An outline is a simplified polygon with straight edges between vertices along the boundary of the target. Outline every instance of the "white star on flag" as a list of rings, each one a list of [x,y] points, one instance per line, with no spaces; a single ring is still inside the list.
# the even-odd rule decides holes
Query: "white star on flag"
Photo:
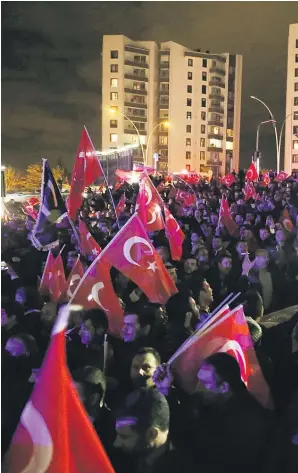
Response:
[[[157,268],[156,263],[154,260],[151,264],[150,262],[149,265],[147,269],[149,270],[149,269],[153,271],[154,272],[155,272]]]
[[[99,253],[97,249],[94,248],[92,251],[92,253],[93,255],[97,255]]]

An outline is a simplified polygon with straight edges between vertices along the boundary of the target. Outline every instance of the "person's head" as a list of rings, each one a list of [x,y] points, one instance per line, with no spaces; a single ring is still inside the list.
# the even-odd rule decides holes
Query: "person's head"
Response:
[[[192,232],[191,235],[191,243],[194,244],[198,244],[200,240],[200,239],[199,235],[195,232]]]
[[[245,241],[238,241],[236,245],[236,249],[237,253],[240,258],[244,258],[243,257],[248,251],[248,243]]]
[[[222,239],[219,237],[214,237],[212,241],[212,248],[216,251],[220,250],[222,247]]]
[[[11,329],[14,326],[19,322],[21,321],[23,315],[23,311],[21,307],[17,304],[3,303],[1,309],[1,327],[7,330]]]
[[[259,230],[259,236],[261,241],[265,241],[269,238],[270,234],[270,232],[268,228],[264,227]]]
[[[194,323],[198,321],[199,317],[199,310],[196,304],[195,300],[191,291],[187,289],[185,289],[176,294],[169,298],[166,304],[166,311],[169,323],[177,326],[182,328],[185,324],[186,318],[189,314],[192,318]]]
[[[41,313],[41,322],[42,322],[44,326],[49,328],[52,327],[56,319],[57,313],[57,304],[54,302],[49,302],[43,306]]]
[[[17,289],[15,296],[15,301],[27,309],[41,309],[42,305],[40,295],[37,289],[33,287],[29,286],[24,286],[26,287],[21,287]]]
[[[104,311],[100,309],[91,309],[86,312],[83,318],[83,322],[82,322],[79,334],[81,339],[81,343],[88,346],[92,342],[99,341],[103,341],[104,334],[107,332],[108,326],[108,320],[106,315]]]
[[[155,389],[140,388],[129,395],[125,400],[124,406],[119,411],[116,417],[116,428],[117,436],[113,447],[118,448],[128,454],[145,454],[165,445],[168,439],[169,430],[170,414],[169,407],[166,398]]]
[[[245,316],[253,319],[258,322],[262,317],[264,313],[263,299],[262,298],[259,292],[256,291],[251,289],[246,292],[243,297],[244,297],[244,303],[243,305]]]
[[[220,254],[218,258],[218,266],[219,270],[221,273],[226,275],[229,274],[232,268],[232,258],[230,253],[226,251]]]
[[[95,419],[99,411],[103,404],[103,401],[106,389],[106,380],[105,376],[101,370],[96,367],[87,365],[74,371],[72,374],[73,380],[79,396],[89,416]]]
[[[165,247],[163,246],[159,246],[161,247],[157,247],[156,250],[161,258],[164,264],[168,262],[170,258],[169,250]]]
[[[236,359],[228,354],[227,353],[219,352],[210,356],[203,361],[197,374],[198,384],[197,389],[203,396],[207,402],[216,402],[221,400],[228,399],[232,396],[242,393],[246,390],[245,386],[241,378],[241,373],[239,365]]]
[[[171,278],[174,283],[175,285],[177,281],[177,271],[175,267],[170,263],[166,263],[165,266]]]
[[[124,321],[122,329],[122,334],[124,342],[132,342],[141,337],[145,337],[149,335],[154,325],[155,317],[152,308],[144,307],[140,307],[134,312],[126,313],[124,316]]]
[[[235,218],[235,221],[238,226],[241,226],[242,225],[244,220],[243,219],[242,215],[241,214],[237,214]]]
[[[212,225],[217,225],[219,217],[217,213],[211,213],[210,220]]]
[[[39,352],[35,338],[31,335],[27,333],[20,333],[16,335],[11,337],[7,341],[5,345],[5,350],[13,357],[27,357],[31,355],[34,355]]]
[[[254,220],[254,216],[253,213],[249,212],[247,214],[246,212],[245,220],[251,224],[252,224],[253,220]]]
[[[256,255],[255,262],[255,267],[260,270],[261,269],[265,269],[268,267],[269,261],[269,254],[267,250],[263,249],[258,249],[255,254]]]
[[[209,254],[205,246],[204,247],[203,245],[198,248],[196,255],[198,263],[199,266],[204,265],[208,265],[209,261]]]
[[[145,387],[149,388],[154,386],[154,381],[153,383],[152,377],[155,371],[161,362],[160,356],[156,350],[150,347],[145,347],[139,349],[133,359],[131,364],[130,371],[130,376],[132,383],[135,388]]]
[[[211,287],[208,282],[204,279],[201,283],[199,292],[198,301],[200,307],[205,309],[210,307],[213,301],[213,292]]]
[[[189,256],[185,259],[184,264],[184,272],[189,275],[195,272],[198,268],[198,264],[196,258],[193,256]]]
[[[282,229],[278,230],[277,229],[275,236],[277,244],[283,246],[286,240],[286,234],[284,230]]]

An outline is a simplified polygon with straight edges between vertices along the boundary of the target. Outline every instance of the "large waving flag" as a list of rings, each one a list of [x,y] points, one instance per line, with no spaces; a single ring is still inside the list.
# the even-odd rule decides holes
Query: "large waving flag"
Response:
[[[242,380],[246,385],[249,392],[266,408],[273,408],[273,402],[271,396],[270,390],[266,382],[258,362],[242,306],[239,306],[227,314],[224,310],[213,322],[212,320],[197,333],[193,335],[193,340],[184,345],[184,350],[180,350],[180,355],[173,361],[172,366],[176,381],[184,390],[190,394],[194,392],[197,384],[197,374],[204,359],[213,354],[219,352],[225,352],[236,358],[240,368]]]
[[[67,216],[67,212],[65,204],[62,197],[49,165],[46,159],[43,159],[42,181],[41,188],[40,206],[36,223],[31,234],[30,239],[35,247],[40,250],[46,251],[58,245],[57,232],[56,223],[64,217]]]
[[[78,473],[115,473],[107,456],[82,404],[79,399],[66,364],[65,343],[65,336],[69,315],[69,307],[62,307],[52,333],[52,338],[42,366],[40,372],[40,376],[34,388],[31,396],[23,411],[20,421],[5,459],[3,470],[8,473]]]
[[[163,202],[158,192],[154,186],[151,180],[148,176],[144,176],[140,183],[139,191],[136,202],[136,208],[140,218],[147,231],[151,232],[163,229],[164,225],[162,214],[161,205],[163,205]]]
[[[72,175],[70,194],[67,202],[68,204],[68,208],[69,216],[74,220],[76,217],[77,212],[81,205],[83,200],[83,194],[85,187],[90,185],[100,177],[104,175],[100,162],[97,156],[96,151],[85,126],[81,134],[81,138],[77,153],[74,167]]]
[[[172,260],[180,261],[183,251],[183,247],[182,247],[185,236],[178,223],[172,214],[165,205],[164,209],[165,215],[166,231],[166,235],[169,241]]]
[[[256,168],[254,164],[255,163],[251,163],[251,164],[247,170],[245,178],[246,181],[258,181],[258,173]]]
[[[61,298],[62,301],[65,302],[69,301],[72,298],[75,291],[84,275],[84,268],[80,260],[80,255],[79,255],[69,275],[65,284],[65,291]]]
[[[86,257],[91,257],[94,259],[100,254],[102,250],[98,243],[96,241],[92,236],[83,220],[79,219],[79,223],[80,245],[82,254]]]
[[[235,177],[231,172],[230,174],[226,174],[226,175],[222,177],[221,182],[227,186],[227,187],[231,187],[236,181]]]

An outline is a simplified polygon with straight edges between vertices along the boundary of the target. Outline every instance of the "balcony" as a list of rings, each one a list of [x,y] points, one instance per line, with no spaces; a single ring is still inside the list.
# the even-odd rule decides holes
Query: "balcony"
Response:
[[[225,76],[225,71],[224,69],[220,69],[215,67],[211,67],[209,71],[210,73],[214,73],[219,74],[223,76]]]
[[[234,139],[232,138],[234,137],[226,136],[226,141],[231,142],[233,142]]]
[[[209,120],[208,123],[208,125],[212,125],[216,126],[223,127],[223,122],[216,120]]]
[[[223,140],[223,135],[221,134],[208,133],[208,138],[212,138],[220,140]]]
[[[168,96],[169,94],[169,90],[160,90],[159,92],[159,96],[160,95]]]
[[[215,113],[224,114],[224,108],[221,107],[217,105],[213,105],[211,104],[208,110],[211,114],[213,112]]]
[[[125,60],[124,63],[125,65],[132,66],[140,68],[143,68],[148,69],[149,67],[150,66],[146,63],[144,63],[136,61]]]
[[[147,109],[147,104],[144,104],[132,102],[124,102],[124,106],[126,107],[135,108]]]
[[[136,89],[124,88],[124,91],[128,93],[130,93],[136,95],[147,95],[147,91],[146,90]]]
[[[142,81],[144,82],[148,82],[148,78],[147,77],[135,74],[124,74],[124,78],[132,80]]]
[[[147,118],[142,116],[132,115],[134,116],[128,115],[126,113],[126,115],[131,121],[136,122],[143,122],[143,123],[147,122]]]
[[[165,130],[159,129],[158,134],[161,136],[167,136],[168,134],[168,129]]]
[[[167,103],[161,103],[160,102],[159,107],[161,110],[165,110],[169,108],[169,102],[165,102]]]
[[[224,96],[216,94],[211,93],[209,96],[209,99],[213,100],[217,100],[216,99],[222,102],[225,100]]]
[[[137,132],[134,127],[130,128],[128,128],[128,127],[124,129],[124,133],[127,134],[137,134]],[[145,130],[138,130],[138,131],[140,135],[145,135],[146,137],[147,133]]]
[[[222,166],[222,161],[207,160],[207,165],[211,166],[215,166],[217,167]]]
[[[168,61],[161,61],[160,64],[160,68],[163,69],[168,69],[170,66],[170,62]]]
[[[207,151],[214,152],[223,152],[223,148],[218,148],[214,146],[208,146],[207,149]]]
[[[165,75],[161,75],[160,78],[160,82],[169,82],[169,74]]]
[[[125,51],[135,53],[137,53],[141,55],[149,55],[149,50],[141,48],[140,48],[133,46],[125,46]]]
[[[225,88],[225,84],[222,82],[217,81],[213,79],[212,78],[209,82],[210,87],[211,86],[215,86],[223,88]]]
[[[159,147],[157,148],[161,150],[164,149],[168,149],[168,144],[162,144],[158,143],[157,147]]]

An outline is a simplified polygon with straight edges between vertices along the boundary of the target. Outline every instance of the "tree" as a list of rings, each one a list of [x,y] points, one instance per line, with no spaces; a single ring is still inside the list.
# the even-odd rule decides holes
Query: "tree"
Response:
[[[6,166],[4,173],[5,179],[5,183],[6,191],[9,192],[15,190],[19,190],[20,188],[25,186],[25,178],[24,174],[20,171],[10,166],[8,166],[7,168]]]
[[[41,185],[42,169],[42,164],[32,164],[27,167],[26,174],[26,182],[25,184],[27,189],[32,191],[35,190],[40,189]]]

